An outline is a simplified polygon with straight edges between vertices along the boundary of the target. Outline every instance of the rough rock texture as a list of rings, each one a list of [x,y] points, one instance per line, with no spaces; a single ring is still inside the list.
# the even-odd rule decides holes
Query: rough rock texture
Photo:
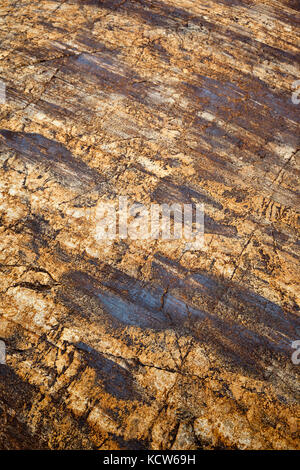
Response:
[[[298,13],[296,0],[212,0],[22,1],[0,1],[0,78],[6,85],[6,103],[0,107],[1,218],[0,235],[0,338],[6,343],[6,365],[0,365],[0,447],[6,449],[214,449],[299,449],[299,367],[292,362],[292,342],[300,338],[299,302],[299,192],[299,106],[292,103],[293,82],[300,78],[297,62]],[[95,211],[104,202],[117,200],[119,195],[127,195],[131,203],[202,202],[205,206],[205,246],[200,251],[189,251],[183,241],[121,239],[97,242]]]

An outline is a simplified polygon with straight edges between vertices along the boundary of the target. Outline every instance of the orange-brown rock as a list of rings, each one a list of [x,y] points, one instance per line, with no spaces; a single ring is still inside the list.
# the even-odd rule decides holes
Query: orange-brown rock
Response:
[[[0,11],[0,79],[7,93],[0,107],[0,338],[6,345],[6,364],[0,365],[0,448],[12,449],[299,449],[299,366],[292,360],[293,342],[300,339],[299,304],[299,107],[297,94],[299,14],[296,0],[208,0],[204,2],[187,0],[127,0],[2,1]],[[200,251],[189,250],[183,240],[96,239],[96,211],[104,202],[116,202],[121,194],[132,203],[205,203],[205,242]]]

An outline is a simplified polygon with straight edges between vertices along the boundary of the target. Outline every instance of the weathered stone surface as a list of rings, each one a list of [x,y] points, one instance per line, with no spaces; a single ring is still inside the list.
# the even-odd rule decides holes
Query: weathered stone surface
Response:
[[[129,1],[1,1],[0,79],[6,84],[6,103],[0,107],[1,182],[0,271],[1,290],[0,337],[6,343],[6,365],[0,365],[0,448],[103,449],[197,449],[201,448],[276,449],[299,449],[299,367],[291,361],[292,342],[300,338],[299,305],[299,138],[299,106],[292,103],[293,83],[300,78],[297,62],[297,2],[284,0]],[[131,203],[203,202],[205,206],[205,246],[200,251],[188,251],[183,240],[96,240],[96,210],[103,202],[116,201],[119,195],[127,195]]]

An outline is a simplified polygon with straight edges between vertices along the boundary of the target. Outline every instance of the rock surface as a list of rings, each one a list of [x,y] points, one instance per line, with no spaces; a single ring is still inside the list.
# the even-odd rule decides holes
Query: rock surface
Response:
[[[0,338],[6,344],[6,364],[0,365],[0,448],[8,449],[299,449],[299,366],[292,362],[292,342],[300,339],[299,302],[299,122],[299,105],[292,103],[293,84],[299,78],[297,38],[299,19],[297,1],[249,0],[72,1],[3,1],[0,10],[0,79],[6,84],[6,102],[0,107],[0,233]],[[200,251],[189,251],[183,241],[117,239],[103,242],[96,239],[96,211],[105,201],[115,202],[121,194],[134,203],[205,203],[205,245]]]

